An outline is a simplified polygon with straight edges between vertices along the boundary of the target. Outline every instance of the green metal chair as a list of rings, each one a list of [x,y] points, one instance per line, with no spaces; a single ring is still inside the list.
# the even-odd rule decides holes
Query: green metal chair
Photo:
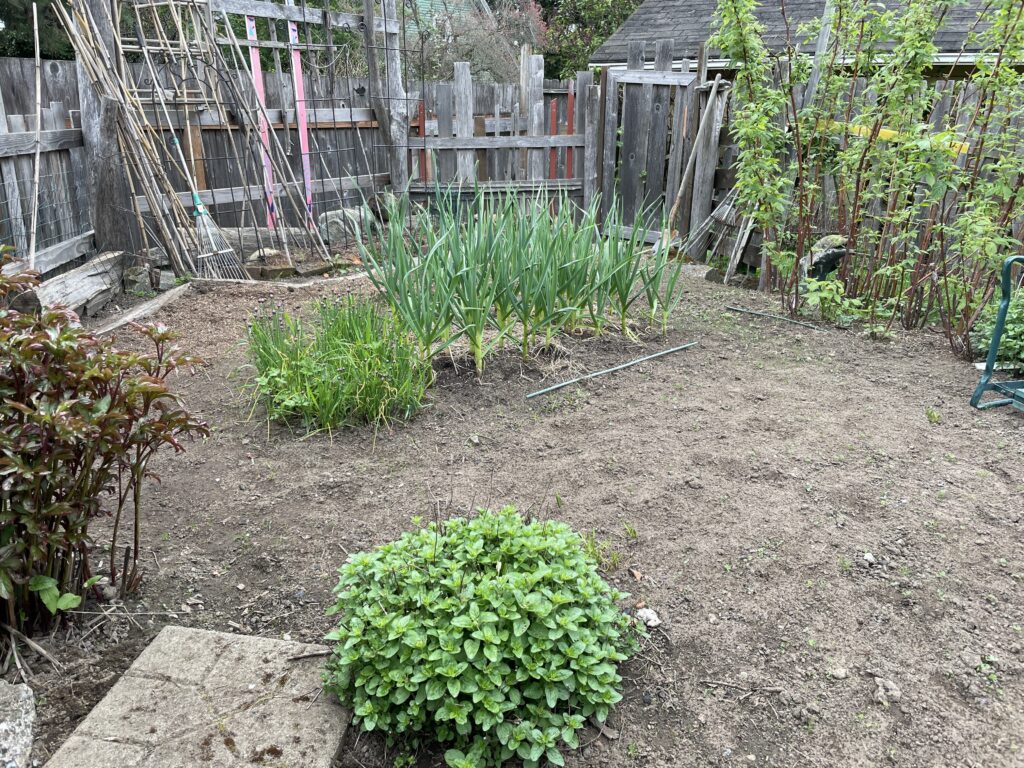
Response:
[[[1006,258],[1002,270],[1002,295],[983,374],[971,400],[971,405],[979,409],[1010,405],[1024,412],[1024,380],[1004,381],[992,382],[999,346],[1005,327],[1005,323],[1013,291],[1011,276],[1012,268],[1015,263],[1024,264],[1024,254]],[[982,403],[983,394],[990,391],[997,393],[1002,397]]]

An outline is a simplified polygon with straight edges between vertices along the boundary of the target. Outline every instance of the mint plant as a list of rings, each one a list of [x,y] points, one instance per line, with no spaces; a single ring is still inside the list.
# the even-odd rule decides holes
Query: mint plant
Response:
[[[635,638],[630,620],[614,603],[625,597],[599,577],[596,562],[586,554],[580,537],[562,522],[526,522],[511,506],[498,512],[482,511],[473,519],[454,519],[403,534],[397,541],[351,556],[341,569],[336,604],[328,612],[343,617],[327,639],[336,643],[325,672],[325,686],[354,710],[354,721],[368,731],[384,731],[392,744],[402,739],[412,749],[432,739],[446,748],[445,761],[452,768],[485,768],[518,757],[526,768],[565,764],[558,744],[578,747],[577,732],[589,717],[603,722],[620,698],[618,665],[632,650]]]

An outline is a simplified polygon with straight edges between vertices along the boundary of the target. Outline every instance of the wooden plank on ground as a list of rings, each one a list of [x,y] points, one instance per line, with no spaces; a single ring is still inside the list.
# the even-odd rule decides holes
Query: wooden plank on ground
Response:
[[[36,255],[36,271],[44,274],[90,252],[93,247],[93,231],[91,230],[82,234],[38,251]],[[28,269],[26,260],[20,259],[6,265],[3,269],[3,273],[8,275],[22,272]]]
[[[98,336],[110,333],[130,323],[145,319],[185,294],[190,290],[190,284],[186,283],[175,287],[150,300],[138,305],[127,312],[93,329],[93,333]]]
[[[39,306],[50,307],[60,304],[75,310],[82,308],[106,292],[114,295],[119,292],[122,278],[125,258],[123,251],[105,253],[81,266],[43,282],[32,291],[19,296],[16,303],[23,307]]]

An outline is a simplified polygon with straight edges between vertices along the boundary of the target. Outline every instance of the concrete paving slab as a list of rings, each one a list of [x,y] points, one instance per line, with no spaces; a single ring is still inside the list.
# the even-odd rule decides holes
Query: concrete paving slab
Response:
[[[319,692],[325,647],[170,626],[163,630],[47,764],[48,768],[180,768],[202,765],[206,768],[237,768],[256,764],[270,768],[330,768],[351,717],[349,712]]]
[[[139,656],[128,671],[128,675],[168,680],[188,684],[198,684],[204,679],[225,650],[237,644],[231,641],[237,636],[216,632],[199,633],[186,627],[169,626],[164,628]]]
[[[73,755],[74,763],[79,766],[123,766],[123,768],[137,768],[147,754],[147,749],[140,746],[105,741],[72,733],[59,752],[46,765],[54,765],[54,760],[61,754]]]

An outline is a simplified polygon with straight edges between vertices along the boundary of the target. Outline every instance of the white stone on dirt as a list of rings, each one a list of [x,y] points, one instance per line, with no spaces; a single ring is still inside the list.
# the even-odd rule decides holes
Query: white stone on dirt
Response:
[[[28,685],[21,684],[15,685],[0,679],[0,765],[4,768],[26,768],[30,765],[35,717],[35,705],[34,694]]]
[[[653,628],[661,625],[662,621],[656,612],[649,608],[641,608],[636,611],[637,618],[645,624],[648,628]]]
[[[863,560],[869,565],[876,565],[877,561],[874,555],[869,552],[865,552],[863,556]]]
[[[839,667],[832,669],[829,673],[832,678],[837,680],[841,680],[846,679],[849,675],[848,670],[844,667]]]
[[[891,703],[900,701],[902,697],[902,693],[899,687],[893,681],[883,678],[875,678],[876,689],[873,695],[874,700],[878,703],[887,706]]]

